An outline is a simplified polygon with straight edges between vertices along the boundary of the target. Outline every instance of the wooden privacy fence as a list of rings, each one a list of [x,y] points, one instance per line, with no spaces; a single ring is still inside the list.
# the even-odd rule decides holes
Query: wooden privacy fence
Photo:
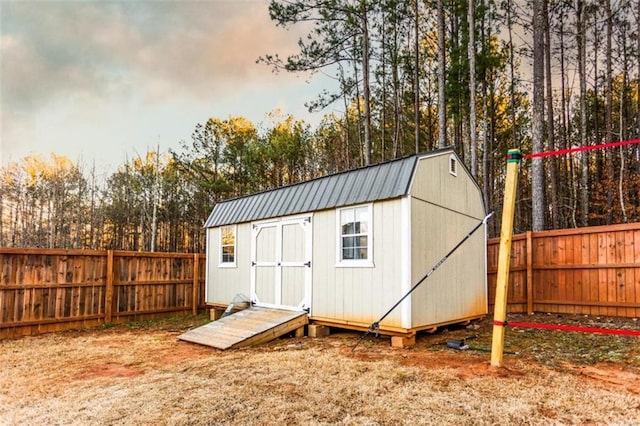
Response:
[[[205,258],[204,254],[152,253],[112,251],[22,249],[6,249],[0,249],[0,338],[100,325],[107,323],[146,319],[167,315],[196,314],[204,305],[204,286]]]
[[[194,314],[205,308],[205,254],[196,254],[28,249],[6,249],[0,249],[0,338],[24,335],[172,315]],[[509,282],[508,311],[520,313],[545,312],[632,317],[640,317],[640,223],[529,233],[513,236]],[[488,285],[490,309],[494,302],[499,239],[490,239],[487,246]]]
[[[640,317],[640,223],[537,232],[527,232],[513,237],[509,279],[508,312],[525,313],[541,312],[629,317]],[[499,239],[490,239],[487,247],[489,303],[493,305],[495,298],[495,292]]]

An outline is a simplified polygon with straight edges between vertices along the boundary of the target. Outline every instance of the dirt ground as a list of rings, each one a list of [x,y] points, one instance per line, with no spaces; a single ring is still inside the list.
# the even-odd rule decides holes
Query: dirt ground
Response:
[[[0,341],[0,424],[13,425],[33,424],[77,425],[336,424],[353,425],[439,424],[580,425],[640,425],[640,337],[511,328],[507,329],[505,365],[500,368],[490,367],[491,323],[490,317],[466,326],[451,326],[430,334],[420,334],[413,348],[392,348],[388,337],[361,339],[362,333],[335,330],[326,338],[282,338],[262,346],[225,352],[176,340],[177,335],[207,320],[200,316],[60,333]],[[511,321],[550,322],[612,328],[640,329],[636,320],[575,316],[537,315],[533,317],[510,316]],[[463,339],[469,350],[448,349],[447,342]]]

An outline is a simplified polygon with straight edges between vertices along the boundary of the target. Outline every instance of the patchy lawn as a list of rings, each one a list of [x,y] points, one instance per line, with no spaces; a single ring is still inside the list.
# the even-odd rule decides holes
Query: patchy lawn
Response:
[[[225,352],[176,340],[178,334],[205,321],[204,317],[192,317],[0,341],[0,424],[103,424],[107,425],[172,424],[435,424],[640,424],[640,337],[507,328],[505,366],[501,368],[490,367],[491,317],[465,327],[451,327],[432,334],[420,334],[413,348],[393,349],[388,338],[367,338],[354,348],[362,334],[337,330],[327,338],[283,338],[262,346]],[[573,316],[537,315],[533,317],[510,315],[511,321],[552,322],[600,327],[639,329],[640,325],[634,320]],[[461,351],[448,348],[447,341],[464,339],[470,350]]]

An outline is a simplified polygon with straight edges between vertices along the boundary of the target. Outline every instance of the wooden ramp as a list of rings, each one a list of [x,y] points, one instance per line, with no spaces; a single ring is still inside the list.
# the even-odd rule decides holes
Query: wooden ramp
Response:
[[[179,336],[177,339],[221,349],[238,348],[265,343],[275,339],[285,334],[298,329],[308,323],[308,317],[306,312],[291,311],[257,307],[251,307],[189,331]]]

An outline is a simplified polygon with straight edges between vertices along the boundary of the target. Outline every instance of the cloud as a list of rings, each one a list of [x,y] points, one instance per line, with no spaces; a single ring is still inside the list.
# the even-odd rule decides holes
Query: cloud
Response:
[[[255,63],[258,56],[277,53],[284,57],[294,53],[301,33],[277,27],[268,17],[268,0],[153,1],[149,0],[97,1],[51,0],[0,1],[0,164],[17,160],[26,154],[55,152],[75,159],[78,155],[116,164],[134,148],[141,152],[160,137],[166,145],[189,138],[195,124],[213,116],[241,115],[256,121],[278,106],[299,117],[307,115],[303,104],[319,92],[319,80],[315,78],[313,85],[305,84],[305,76],[296,76],[286,73],[274,74],[267,65]]]
[[[94,24],[98,20],[99,12],[95,3],[83,4],[72,2],[30,2],[5,2],[2,6],[2,78],[1,82],[3,108],[17,108],[21,110],[28,110],[46,107],[50,100],[60,96],[67,98],[87,95],[102,96],[112,83],[109,72],[112,64],[108,57],[100,47],[94,43],[95,35],[99,33]]]
[[[241,86],[260,80],[274,82],[277,76],[273,76],[267,66],[255,63],[257,57],[266,53],[290,53],[295,46],[296,35],[278,28],[269,20],[266,1],[120,2],[25,1],[4,3],[2,17],[2,77],[1,83],[2,108],[32,109],[41,108],[58,99],[90,98],[138,96],[150,103],[161,102],[176,96],[200,98],[230,95]]]

